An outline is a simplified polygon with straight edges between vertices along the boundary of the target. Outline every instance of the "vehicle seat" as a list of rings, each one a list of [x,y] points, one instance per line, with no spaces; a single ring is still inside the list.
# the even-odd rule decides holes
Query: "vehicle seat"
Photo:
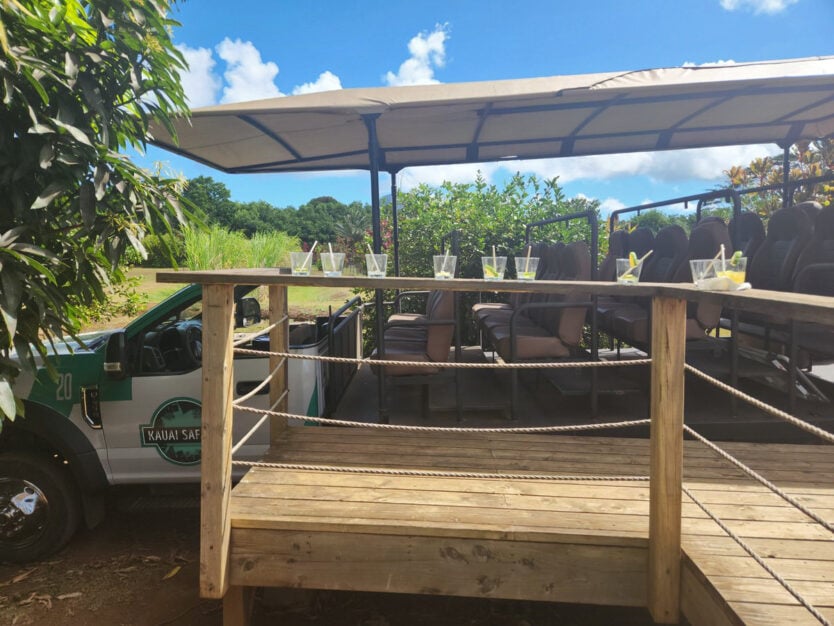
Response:
[[[765,228],[760,216],[753,212],[743,212],[739,215],[738,220],[732,219],[729,224],[729,232],[732,242],[738,241],[738,249],[742,251],[742,256],[748,259],[748,263],[751,263],[754,256],[766,237]]]
[[[797,205],[776,211],[769,220],[766,237],[753,258],[747,274],[748,280],[754,288],[787,291],[792,289],[792,281],[797,259],[811,237],[812,225],[807,213]]]

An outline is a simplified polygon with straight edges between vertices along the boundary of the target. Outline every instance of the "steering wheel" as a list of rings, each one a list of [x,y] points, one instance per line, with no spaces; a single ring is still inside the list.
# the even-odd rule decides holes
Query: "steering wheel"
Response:
[[[201,326],[194,324],[186,326],[185,333],[185,349],[188,356],[194,363],[200,365],[202,361],[202,335]]]

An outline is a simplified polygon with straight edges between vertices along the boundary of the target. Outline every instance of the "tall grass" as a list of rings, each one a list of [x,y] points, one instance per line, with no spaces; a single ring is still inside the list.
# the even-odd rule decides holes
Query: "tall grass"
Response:
[[[287,264],[289,250],[299,249],[298,239],[281,232],[256,234],[251,240],[241,233],[214,226],[210,230],[184,229],[183,234],[187,267],[192,270],[227,269],[249,267],[276,267]]]

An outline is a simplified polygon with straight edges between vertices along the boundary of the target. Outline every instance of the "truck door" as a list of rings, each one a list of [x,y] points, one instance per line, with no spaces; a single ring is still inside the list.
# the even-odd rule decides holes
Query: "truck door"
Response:
[[[107,386],[103,388],[101,409],[103,430],[107,446],[109,463],[113,482],[117,484],[137,483],[184,482],[199,481],[202,371],[201,301],[197,300],[153,323],[130,339],[128,349],[131,376],[120,383],[122,394],[107,393]],[[234,387],[244,392],[252,388],[248,381],[261,380],[268,374],[268,359],[236,358]],[[253,437],[242,452],[254,455],[264,452],[268,437],[268,430],[264,428]],[[238,413],[235,418],[234,439],[238,440],[259,417],[250,413]],[[266,394],[255,398],[255,406],[267,407]]]

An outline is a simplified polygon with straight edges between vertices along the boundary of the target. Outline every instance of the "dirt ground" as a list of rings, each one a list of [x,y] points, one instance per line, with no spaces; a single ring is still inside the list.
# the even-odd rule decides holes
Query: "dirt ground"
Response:
[[[145,626],[219,626],[222,622],[221,602],[201,599],[198,595],[199,546],[199,511],[194,497],[164,497],[115,500],[104,522],[94,530],[81,530],[66,549],[47,561],[21,565],[0,564],[0,625],[62,626],[87,624]],[[283,590],[261,590],[256,598],[253,626],[280,624],[284,626],[328,625],[363,626],[472,626],[605,625],[640,626],[652,624],[645,610],[640,610],[479,599],[342,592]]]

